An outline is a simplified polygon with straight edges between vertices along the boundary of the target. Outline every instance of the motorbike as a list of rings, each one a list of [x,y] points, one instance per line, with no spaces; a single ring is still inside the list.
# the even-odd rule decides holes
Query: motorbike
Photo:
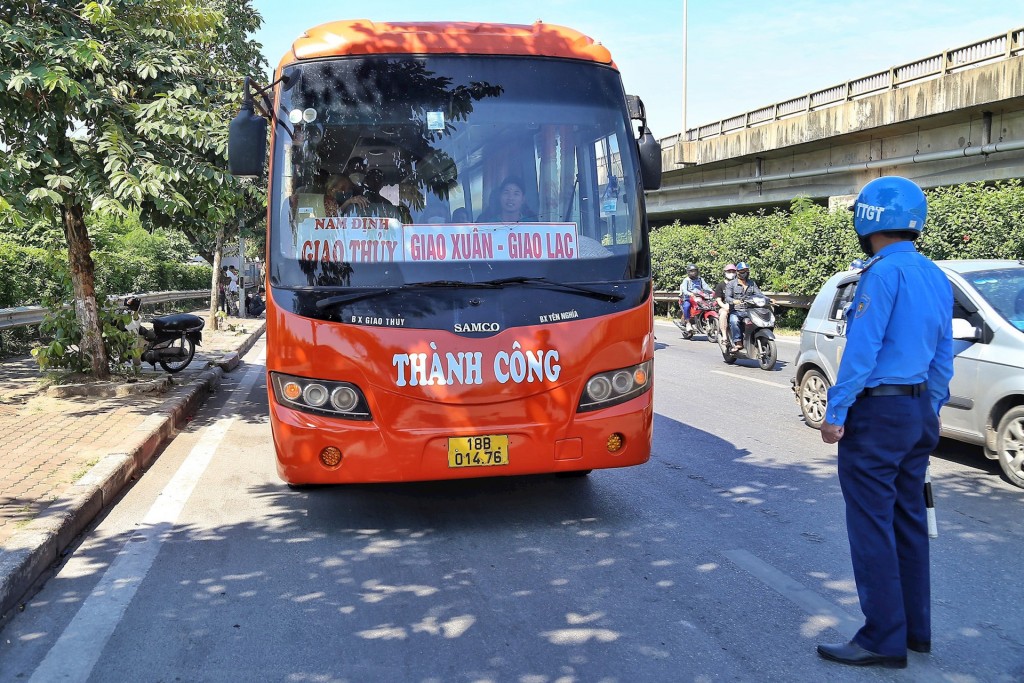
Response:
[[[740,350],[733,350],[730,336],[727,334],[720,342],[723,359],[727,364],[734,364],[738,358],[745,358],[757,361],[760,368],[767,371],[774,369],[777,358],[777,346],[774,335],[775,317],[767,298],[762,295],[758,295],[745,298],[733,306],[738,310],[745,310],[747,315],[740,318],[741,333]]]
[[[125,310],[132,313],[132,320],[124,329],[136,332],[144,344],[141,360],[149,363],[155,368],[157,362],[167,373],[176,373],[185,369],[193,359],[196,347],[201,344],[204,319],[191,314],[176,314],[158,317],[151,320],[152,328],[143,326],[138,314],[142,303],[141,298],[132,296],[125,299],[123,305]]]
[[[691,328],[687,329],[684,320],[674,320],[684,339],[690,339],[696,334],[703,334],[709,342],[717,343],[719,334],[718,305],[710,293],[695,293],[690,295],[691,311],[690,320]]]

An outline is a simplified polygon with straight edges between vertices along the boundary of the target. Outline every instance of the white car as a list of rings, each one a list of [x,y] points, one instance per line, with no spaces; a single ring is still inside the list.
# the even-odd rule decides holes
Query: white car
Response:
[[[986,457],[998,460],[1006,477],[1017,486],[1024,487],[1024,260],[963,260],[936,262],[951,281],[953,292],[954,375],[950,385],[950,400],[941,412],[942,436],[983,446]],[[793,387],[805,421],[810,427],[819,428],[824,418],[828,389],[834,382],[845,343],[845,314],[854,294],[860,271],[851,271],[834,275],[816,296],[803,326]]]

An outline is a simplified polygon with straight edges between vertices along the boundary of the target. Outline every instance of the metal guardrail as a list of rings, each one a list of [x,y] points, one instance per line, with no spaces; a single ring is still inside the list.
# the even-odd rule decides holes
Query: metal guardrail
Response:
[[[49,308],[39,306],[23,306],[14,308],[0,309],[0,329],[5,329],[41,324]],[[172,301],[202,298],[210,298],[210,290],[183,290],[181,291],[157,292],[136,295],[142,299],[143,304],[149,304],[164,303]]]
[[[849,101],[867,95],[900,88],[928,78],[933,78],[984,63],[1006,59],[1024,53],[1024,28],[1022,28],[923,58],[910,63],[892,67],[886,70],[809,93],[804,95],[691,129],[685,132],[685,141],[699,141]],[[663,145],[678,140],[678,135],[661,139]]]
[[[37,325],[42,322],[48,309],[41,306],[24,306],[14,308],[0,309],[0,329]],[[138,295],[143,300],[143,304],[153,304],[186,299],[209,298],[210,294],[209,290],[188,290],[184,291],[159,292]],[[802,297],[786,293],[764,292],[772,301],[773,305],[785,308],[798,308],[807,309],[811,306],[812,297]],[[677,291],[655,291],[654,296],[655,301],[661,303],[675,303],[679,297]]]
[[[788,308],[809,309],[814,297],[793,295],[789,293],[769,292],[763,292],[764,295],[769,298],[774,306],[784,308]],[[679,297],[678,291],[654,291],[654,299],[656,303],[674,303],[678,301]]]

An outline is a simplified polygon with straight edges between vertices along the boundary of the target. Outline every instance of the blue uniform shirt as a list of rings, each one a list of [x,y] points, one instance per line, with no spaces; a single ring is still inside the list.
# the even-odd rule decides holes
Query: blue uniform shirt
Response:
[[[953,362],[951,328],[953,299],[951,285],[940,269],[927,258],[918,253],[910,241],[887,245],[866,268],[858,284],[854,299],[847,315],[846,343],[835,385],[828,390],[826,421],[834,425],[843,425],[849,408],[863,389],[884,384],[918,384],[926,381],[936,414],[949,398],[948,384],[953,374]]]

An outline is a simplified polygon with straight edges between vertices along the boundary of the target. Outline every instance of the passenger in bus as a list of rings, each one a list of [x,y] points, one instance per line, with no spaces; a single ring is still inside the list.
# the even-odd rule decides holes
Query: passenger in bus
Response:
[[[468,223],[472,222],[466,208],[462,207],[455,209],[452,214],[452,223],[460,224],[461,223]]]
[[[366,172],[362,188],[362,196],[370,202],[367,216],[381,216],[398,219],[404,224],[412,222],[411,215],[407,207],[401,203],[397,206],[387,198],[380,193],[385,185],[385,174],[379,169],[373,168]]]
[[[349,159],[342,173],[349,177],[358,189],[356,190],[355,194],[361,194],[361,190],[368,167],[367,161],[362,157],[356,157]]]
[[[445,201],[428,196],[423,211],[420,213],[416,222],[420,224],[445,224],[450,222],[449,207]]]
[[[345,174],[334,174],[328,179],[326,189],[324,203],[326,216],[363,215],[370,205],[370,201],[365,197],[358,194],[356,184]]]
[[[477,223],[503,223],[534,222],[538,220],[538,216],[526,203],[526,187],[522,180],[515,176],[508,176],[502,182],[497,191],[492,197],[491,205],[479,216]]]

